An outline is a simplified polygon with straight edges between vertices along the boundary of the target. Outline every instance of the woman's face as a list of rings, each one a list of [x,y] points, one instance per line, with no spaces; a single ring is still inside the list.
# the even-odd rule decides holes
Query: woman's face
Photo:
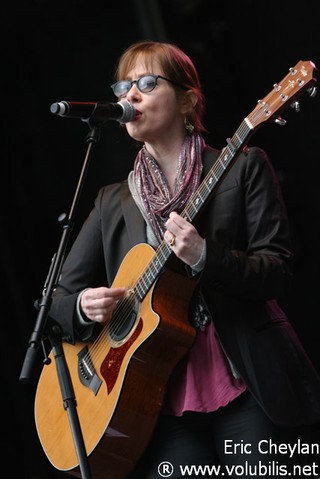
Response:
[[[132,121],[126,124],[127,131],[130,136],[138,141],[149,143],[156,143],[167,142],[169,138],[184,135],[184,115],[181,110],[176,93],[172,84],[164,79],[158,78],[156,87],[150,92],[142,93],[134,82],[128,93],[120,99],[127,99],[136,108],[136,118]],[[146,67],[144,62],[138,60],[133,69],[129,71],[125,79],[132,81],[137,80],[142,76],[148,74],[152,74],[165,76],[159,65],[153,61],[152,71]]]

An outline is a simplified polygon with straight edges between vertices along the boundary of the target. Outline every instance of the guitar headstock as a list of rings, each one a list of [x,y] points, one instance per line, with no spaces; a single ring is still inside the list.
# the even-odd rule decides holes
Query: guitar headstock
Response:
[[[284,109],[291,105],[307,90],[309,90],[311,97],[315,90],[312,90],[312,86],[315,84],[316,80],[313,75],[316,67],[312,61],[299,61],[294,67],[289,68],[289,73],[278,83],[274,84],[273,90],[261,100],[258,101],[255,109],[245,118],[250,122],[250,126],[254,129],[264,122],[268,122],[276,119]]]

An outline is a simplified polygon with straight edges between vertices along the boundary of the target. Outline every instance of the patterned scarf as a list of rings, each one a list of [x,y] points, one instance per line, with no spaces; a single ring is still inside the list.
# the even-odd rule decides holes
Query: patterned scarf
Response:
[[[144,145],[139,152],[135,160],[133,172],[133,180],[143,208],[152,228],[159,242],[162,241],[165,228],[165,223],[169,216],[170,212],[174,211],[181,212],[191,194],[195,191],[199,184],[202,170],[202,152],[205,146],[204,140],[200,134],[196,133],[188,134],[187,133],[179,157],[173,195],[171,195],[167,180],[158,163],[147,150]]]

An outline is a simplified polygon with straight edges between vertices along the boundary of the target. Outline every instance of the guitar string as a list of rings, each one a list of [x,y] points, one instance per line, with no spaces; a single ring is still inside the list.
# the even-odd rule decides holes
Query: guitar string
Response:
[[[100,345],[107,337],[107,343],[112,343],[108,338],[120,331],[135,302],[132,298],[134,299],[134,295],[131,297],[129,302],[127,298],[119,303],[110,322],[105,326],[92,346],[86,356],[86,360],[90,362],[90,355],[92,362],[95,358],[96,352]],[[152,270],[153,269],[157,272],[159,272],[159,267],[153,267],[158,260],[157,258],[162,255],[165,261],[171,253],[171,250],[165,242],[162,242],[158,249],[157,254],[152,260],[146,268],[144,273],[140,279],[131,290],[132,292],[139,291],[140,285],[142,283],[146,283],[147,288],[142,288],[142,293],[146,294],[145,290],[149,288],[156,276]],[[214,174],[215,179],[218,179],[225,169],[224,165],[220,164],[217,162],[212,170],[212,171],[217,170]],[[198,196],[203,197],[206,192],[210,190],[209,185],[205,184],[199,186]],[[142,301],[143,297],[140,290],[140,295],[138,295],[138,301]],[[189,210],[192,206],[191,204],[184,209],[187,214]],[[163,260],[160,258],[160,267],[163,267]],[[150,270],[152,272],[150,281]],[[192,214],[188,214],[189,220],[191,215]],[[195,208],[197,213],[198,208]]]
[[[110,322],[105,325],[100,333],[84,357],[85,363],[93,367],[99,354],[101,344],[106,341],[108,346],[113,342],[109,338],[116,336],[124,325],[136,302],[135,298],[137,290],[141,294],[137,296],[140,303],[152,284],[156,276],[152,270],[153,268],[157,274],[161,268],[172,252],[164,240],[158,248],[156,256],[150,261],[141,277],[131,289],[131,295],[123,299],[119,303]],[[228,146],[227,146],[193,196],[200,200],[200,207],[204,203],[205,199],[212,190],[212,176],[215,180],[214,187],[226,169],[226,165],[222,161],[222,155],[229,163],[233,153]],[[184,209],[183,213],[190,221],[199,210],[197,202],[195,206],[191,200]],[[234,136],[232,141],[235,141],[236,137],[242,137],[241,132],[248,128],[243,121]],[[145,288],[139,286],[145,282]],[[159,257],[161,259],[156,268]]]
[[[115,310],[110,322],[104,326],[99,335],[85,356],[85,360],[89,363],[95,362],[96,356],[98,354],[101,343],[107,341],[107,344],[113,344],[108,338],[118,333],[125,323],[128,316],[131,311],[134,304],[134,295],[130,294],[130,300],[127,298],[119,302],[119,306]],[[144,273],[135,285],[131,289],[131,294],[140,289],[140,295],[138,295],[138,301],[141,301],[146,293],[145,288],[140,288],[140,284],[145,282],[148,290],[156,276],[153,271],[151,275],[151,281],[149,272],[153,269],[158,272],[159,268],[153,267],[156,262],[158,257],[163,257],[159,266],[163,267],[163,258],[166,260],[172,252],[167,243],[163,241],[158,248],[157,254],[147,266]],[[217,183],[226,168],[220,157],[210,171],[193,196],[201,199],[201,207],[207,196],[212,190],[208,183],[212,183],[212,176]],[[190,221],[199,210],[191,201],[186,207],[184,211]],[[224,150],[223,155],[227,160],[232,153],[228,146]],[[241,138],[241,132],[246,126],[243,121],[236,133]],[[195,213],[192,215],[191,207]],[[141,296],[141,290],[143,294]]]
[[[215,164],[201,184],[199,188],[191,198],[189,203],[185,208],[183,213],[186,218],[191,220],[198,211],[198,199],[201,198],[200,207],[208,195],[212,190],[212,176],[215,181],[214,186],[218,181],[233,157],[234,151],[239,152],[240,148],[244,141],[249,135],[251,129],[244,119],[235,133],[231,141],[231,145],[227,145]],[[124,322],[123,317],[126,318],[136,301],[132,302],[132,298],[136,297],[132,294],[139,285],[139,280],[131,290],[130,301],[126,298],[120,302],[119,308],[115,312],[115,316],[110,324],[108,323],[103,329],[93,345],[91,358],[95,357],[95,349],[97,350],[100,342],[107,336],[106,332],[108,328],[111,334],[121,330]],[[253,114],[258,112],[266,114],[266,109],[263,105],[268,105],[271,110],[274,105],[279,102],[279,98],[286,103],[285,93],[288,89],[292,92],[294,82],[303,85],[305,82],[298,79],[294,81],[289,80],[287,85],[281,91],[281,95],[272,101],[269,100],[274,96],[274,92],[270,92],[264,99],[261,107],[256,107],[248,117],[253,125],[254,123]],[[153,262],[151,261],[145,271],[150,271]],[[192,197],[197,197],[197,201],[194,206],[192,201]],[[284,81],[292,75],[290,72],[284,80]],[[87,359],[91,362],[89,354],[87,354]],[[226,164],[222,162],[223,156]],[[160,245],[162,249],[163,243],[167,246],[164,242]],[[140,302],[143,298],[142,296],[139,300]],[[240,139],[239,146],[237,144]],[[287,96],[290,98],[290,94]],[[191,214],[193,209],[193,215]]]
[[[147,289],[143,295],[138,296],[138,301],[141,302],[152,284],[156,276],[152,273],[151,277],[153,281],[151,281],[149,273],[157,258],[157,254],[147,266],[143,275],[131,289],[129,296],[120,301],[118,306],[115,311],[110,323],[105,325],[90,349],[85,356],[86,361],[92,365],[95,359],[100,343],[107,339],[107,343],[112,343],[108,338],[120,332],[136,302],[135,295],[135,291],[140,289],[140,283],[144,282],[143,278],[146,277],[146,281]],[[226,146],[216,162],[207,175],[205,179],[200,185],[197,191],[192,195],[191,200],[186,206],[183,213],[190,221],[199,210],[198,205],[198,200],[200,197],[200,207],[208,195],[212,190],[212,182],[214,177],[215,182],[213,186],[218,182],[233,156],[233,147],[238,151],[244,140],[248,135],[248,125],[243,121],[232,138],[232,147]],[[164,258],[167,259],[167,254],[165,248],[166,243],[162,242],[159,248],[160,253],[164,250]],[[285,93],[289,88],[292,92],[292,84],[289,84],[281,91]],[[272,92],[263,99],[267,105]],[[192,196],[198,198],[196,204],[192,203]],[[270,102],[270,107],[277,103],[279,99]],[[265,112],[265,108],[262,107],[257,109],[261,111]],[[226,166],[222,161],[222,156],[227,163]],[[237,146],[238,140],[239,138],[241,143]],[[252,116],[256,111],[257,107],[252,113]],[[155,267],[155,272],[159,272]]]

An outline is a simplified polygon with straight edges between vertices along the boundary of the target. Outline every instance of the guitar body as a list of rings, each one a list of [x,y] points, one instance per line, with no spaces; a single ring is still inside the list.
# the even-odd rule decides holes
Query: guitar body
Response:
[[[111,336],[105,342],[103,335],[98,343],[88,343],[78,342],[74,345],[63,343],[64,351],[74,389],[78,415],[93,479],[122,479],[130,472],[148,444],[161,408],[166,385],[173,368],[189,349],[196,334],[194,328],[188,322],[190,302],[196,286],[196,282],[175,269],[166,268],[162,272],[139,306],[137,314],[125,335],[119,340]],[[53,353],[50,352],[51,363],[43,368],[37,387],[35,403],[35,420],[40,441],[49,460],[57,469],[66,471],[77,477],[81,477],[77,455],[67,412],[63,404]],[[153,248],[143,243],[132,248],[124,259],[115,279],[114,286],[126,286],[129,290],[155,253]],[[91,351],[90,358],[96,376],[92,384],[84,382],[82,376],[83,371],[79,366],[79,358]]]

